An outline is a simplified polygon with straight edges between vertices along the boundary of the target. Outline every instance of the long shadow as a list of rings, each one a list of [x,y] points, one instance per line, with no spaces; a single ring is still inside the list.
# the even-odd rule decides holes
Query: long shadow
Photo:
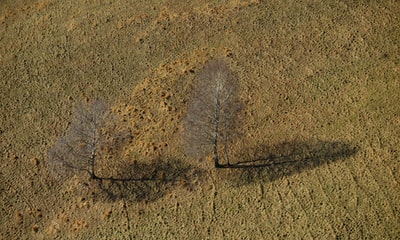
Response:
[[[262,145],[258,146],[254,149],[244,151],[238,155],[246,159],[233,163],[224,165],[223,167],[229,169],[228,177],[240,185],[250,183],[261,180],[268,180],[273,181],[280,178],[298,173],[340,160],[346,159],[354,155],[358,152],[358,146],[343,142],[337,141],[297,141],[285,142],[274,145]]]
[[[183,187],[189,190],[194,190],[205,176],[205,172],[201,169],[195,167],[178,160],[162,160],[158,159],[147,163],[143,163],[135,162],[126,166],[122,169],[119,170],[118,176],[112,177],[97,178],[98,185],[101,190],[101,198],[110,201],[114,201],[120,199],[151,202],[156,200],[162,197],[176,187]]]

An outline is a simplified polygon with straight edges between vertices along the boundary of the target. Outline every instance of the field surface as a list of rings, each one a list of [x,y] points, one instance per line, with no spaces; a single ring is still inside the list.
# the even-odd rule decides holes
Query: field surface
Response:
[[[0,0],[0,239],[397,239],[400,232],[400,1],[294,1],[232,0],[210,1],[159,0],[137,1],[118,0],[110,1]],[[255,168],[214,170],[211,157],[195,159],[187,156],[182,141],[183,125],[193,82],[207,61],[214,58],[223,58],[238,76],[240,83],[240,98],[244,106],[240,114],[241,136],[229,146],[232,162],[238,162],[266,158],[276,164]],[[101,186],[84,174],[60,181],[53,178],[47,169],[48,151],[65,132],[74,115],[76,105],[96,98],[107,100],[116,116],[120,127],[131,131],[133,138],[111,154],[98,170],[102,176],[138,173],[143,169],[161,177],[176,177],[174,182],[127,183],[124,190],[104,181]],[[114,197],[106,194],[103,187],[112,192]]]

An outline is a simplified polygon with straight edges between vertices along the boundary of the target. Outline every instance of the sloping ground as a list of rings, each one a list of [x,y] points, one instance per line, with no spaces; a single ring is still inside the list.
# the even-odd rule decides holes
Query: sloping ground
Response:
[[[394,239],[400,235],[400,170],[399,163],[400,141],[400,54],[399,3],[387,1],[382,3],[335,1],[304,1],[298,4],[291,1],[218,1],[211,3],[204,1],[81,1],[48,1],[0,1],[0,112],[0,143],[2,158],[0,169],[0,236],[4,239],[146,239],[335,239]],[[185,166],[190,164],[207,172],[195,174],[193,186],[186,181],[166,187],[154,185],[137,186],[125,199],[104,199],[95,184],[80,177],[57,183],[49,177],[45,164],[49,147],[63,134],[73,116],[74,105],[101,96],[110,102],[123,127],[131,128],[135,140],[122,148],[116,159],[125,166],[132,165],[136,160],[145,165],[152,160],[169,161]],[[304,165],[298,162],[257,169],[232,169],[214,170],[209,162],[186,158],[181,142],[182,124],[192,81],[208,59],[224,56],[240,78],[241,96],[244,103],[242,137],[230,147],[236,161],[259,158],[304,160]]]

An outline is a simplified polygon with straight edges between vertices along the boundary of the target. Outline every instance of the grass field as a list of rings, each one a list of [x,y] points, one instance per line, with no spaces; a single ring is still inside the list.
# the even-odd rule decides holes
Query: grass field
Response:
[[[1,0],[0,5],[0,208],[0,239],[396,239],[400,234],[400,24],[400,3],[396,1],[287,1],[239,0],[204,1],[107,1]],[[100,97],[110,102],[122,127],[131,129],[135,140],[126,144],[113,159],[112,168],[101,169],[101,174],[113,174],[138,162],[144,166],[160,163],[167,175],[182,170],[191,179],[167,185],[153,183],[135,186],[135,191],[124,193],[125,198],[110,199],[105,197],[93,181],[82,175],[62,182],[54,180],[47,171],[48,150],[65,131],[72,120],[75,106],[79,103]],[[240,97],[245,106],[241,114],[243,135],[229,147],[235,161],[267,157],[301,161],[255,169],[214,169],[212,159],[192,159],[185,155],[182,140],[182,121],[185,116],[191,85],[207,60],[223,57],[240,79]]]

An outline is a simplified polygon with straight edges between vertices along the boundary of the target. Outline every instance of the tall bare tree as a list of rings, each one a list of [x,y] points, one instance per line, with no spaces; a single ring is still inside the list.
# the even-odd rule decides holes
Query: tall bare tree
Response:
[[[97,100],[89,104],[81,104],[76,110],[74,121],[71,123],[64,137],[60,138],[56,143],[49,151],[49,157],[48,164],[50,172],[58,176],[66,176],[74,174],[77,171],[83,171],[88,173],[92,179],[98,179],[95,166],[100,154],[101,149],[102,149],[109,144],[108,139],[106,136],[106,128],[113,123],[111,115],[105,103],[101,100]]]
[[[189,103],[187,115],[184,123],[185,133],[185,140],[190,154],[196,156],[203,156],[212,151],[213,155],[214,164],[216,168],[224,167],[230,164],[227,151],[227,143],[236,129],[237,125],[237,114],[241,107],[239,99],[239,84],[237,76],[233,74],[226,62],[220,59],[208,62],[196,80],[193,87],[193,92]],[[221,164],[219,154],[221,146],[223,148],[226,164]]]

